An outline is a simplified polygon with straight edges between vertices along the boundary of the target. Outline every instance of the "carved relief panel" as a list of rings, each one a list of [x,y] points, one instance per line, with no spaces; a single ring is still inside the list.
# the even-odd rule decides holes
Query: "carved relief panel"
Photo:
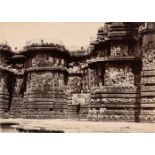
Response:
[[[88,84],[89,86],[88,80],[89,82],[88,77],[88,71],[86,71],[88,70],[84,71],[84,74],[82,80],[82,91],[84,92],[88,92],[89,90]]]
[[[0,52],[0,67],[4,67],[6,65],[6,61],[4,55],[3,56]]]
[[[64,77],[63,73],[61,73],[55,72],[57,73],[50,72],[47,72],[43,73],[31,73],[31,77],[29,81],[28,82],[27,87],[27,91],[37,91],[35,90],[42,91],[48,91],[58,89],[63,89],[64,87]]]
[[[75,92],[80,93],[82,88],[81,78],[79,77],[69,77],[68,84],[68,88],[71,92]]]
[[[123,86],[134,86],[134,75],[132,71],[131,66],[126,66],[120,65],[116,66],[112,65],[110,65],[106,67],[104,77],[104,82],[105,86],[120,86],[118,85]]]
[[[8,91],[7,84],[8,76],[5,74],[1,72],[0,73],[0,92],[7,91]]]
[[[145,45],[142,49],[143,55],[143,61],[142,59],[143,64],[143,68],[146,69],[155,69],[155,44],[149,44]]]
[[[75,105],[79,105],[77,104],[84,105],[89,104],[90,98],[90,94],[73,94],[72,97],[72,104]]]
[[[112,44],[110,48],[110,56],[129,56],[128,46],[127,45],[117,44]]]
[[[21,91],[23,83],[23,79],[17,78],[16,80],[14,89],[14,93],[19,94]]]
[[[94,69],[90,69],[89,72],[89,83],[90,87],[97,86],[99,86],[99,78],[96,70]]]
[[[32,59],[32,67],[61,67],[65,66],[65,62],[64,58],[58,58],[51,55],[43,54],[38,54],[33,58]]]

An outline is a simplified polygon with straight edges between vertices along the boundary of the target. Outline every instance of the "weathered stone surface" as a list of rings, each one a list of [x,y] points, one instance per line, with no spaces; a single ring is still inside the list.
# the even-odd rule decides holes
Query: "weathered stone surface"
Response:
[[[110,23],[106,23],[105,26],[99,29],[96,40],[90,44],[90,48],[87,50],[82,49],[77,51],[69,51],[62,45],[51,43],[45,43],[42,39],[40,43],[33,43],[27,46],[18,54],[11,51],[11,49],[8,45],[0,44],[0,117],[10,117],[17,118],[17,117],[42,119],[51,118],[70,118],[87,119],[95,121],[146,121],[150,122],[155,121],[155,44],[154,23],[146,23],[144,28],[143,24],[137,23],[112,22]]]

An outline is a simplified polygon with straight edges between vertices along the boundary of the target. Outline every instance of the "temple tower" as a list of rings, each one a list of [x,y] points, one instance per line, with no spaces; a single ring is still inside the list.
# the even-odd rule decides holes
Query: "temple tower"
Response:
[[[52,43],[45,43],[42,39],[40,43],[33,43],[25,47],[23,52],[21,53],[26,56],[25,67],[25,75],[26,85],[24,95],[23,113],[22,114],[24,118],[64,118],[65,105],[67,104],[67,98],[65,84],[66,86],[66,75],[67,71],[66,66],[67,65],[66,60],[68,53],[63,45]]]
[[[137,30],[138,25],[135,23],[120,23],[114,22],[116,23],[107,23],[103,29],[98,31],[98,38],[94,43],[94,48],[90,57],[89,63],[90,67],[90,85],[91,99],[88,118],[95,120],[104,120],[135,121],[137,115],[137,111],[139,107],[140,89],[139,91],[140,79],[140,52],[138,46],[138,28]]]

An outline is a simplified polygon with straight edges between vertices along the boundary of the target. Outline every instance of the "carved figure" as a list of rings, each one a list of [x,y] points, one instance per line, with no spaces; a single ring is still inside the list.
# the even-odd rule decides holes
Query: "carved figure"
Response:
[[[111,56],[128,56],[128,52],[122,47],[120,46],[122,45],[113,45],[111,48]]]
[[[99,85],[98,81],[98,77],[96,71],[94,70],[90,70],[90,85],[93,86],[98,86]]]
[[[15,93],[20,93],[22,87],[23,79],[17,79],[16,81],[14,91],[15,89]]]
[[[134,75],[131,70],[132,69],[127,68],[129,67],[120,68],[110,67],[108,71],[106,68],[104,76],[104,82],[106,86],[122,85],[125,86],[130,85],[130,86],[134,85]]]
[[[143,53],[143,66],[149,68],[154,68],[155,64],[155,44],[151,43],[146,44],[142,49]]]
[[[72,77],[74,78],[70,78],[68,82],[68,86],[71,91],[74,92],[80,92],[81,90],[81,86],[82,88],[81,83],[81,78],[79,77]]]

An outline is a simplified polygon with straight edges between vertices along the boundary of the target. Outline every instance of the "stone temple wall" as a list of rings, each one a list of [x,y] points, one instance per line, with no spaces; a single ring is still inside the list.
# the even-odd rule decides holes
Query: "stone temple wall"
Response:
[[[7,44],[0,44],[0,117],[5,118],[11,117],[12,118],[70,118],[86,119],[94,121],[136,121],[151,122],[155,121],[155,67],[154,59],[155,57],[155,23],[130,23],[116,22],[114,23],[107,23],[102,27],[98,29],[96,40],[90,43],[90,47],[86,50],[82,48],[78,51],[69,51],[62,45],[51,43],[46,43],[42,40],[38,43],[33,43],[24,47],[23,50],[15,54]]]

